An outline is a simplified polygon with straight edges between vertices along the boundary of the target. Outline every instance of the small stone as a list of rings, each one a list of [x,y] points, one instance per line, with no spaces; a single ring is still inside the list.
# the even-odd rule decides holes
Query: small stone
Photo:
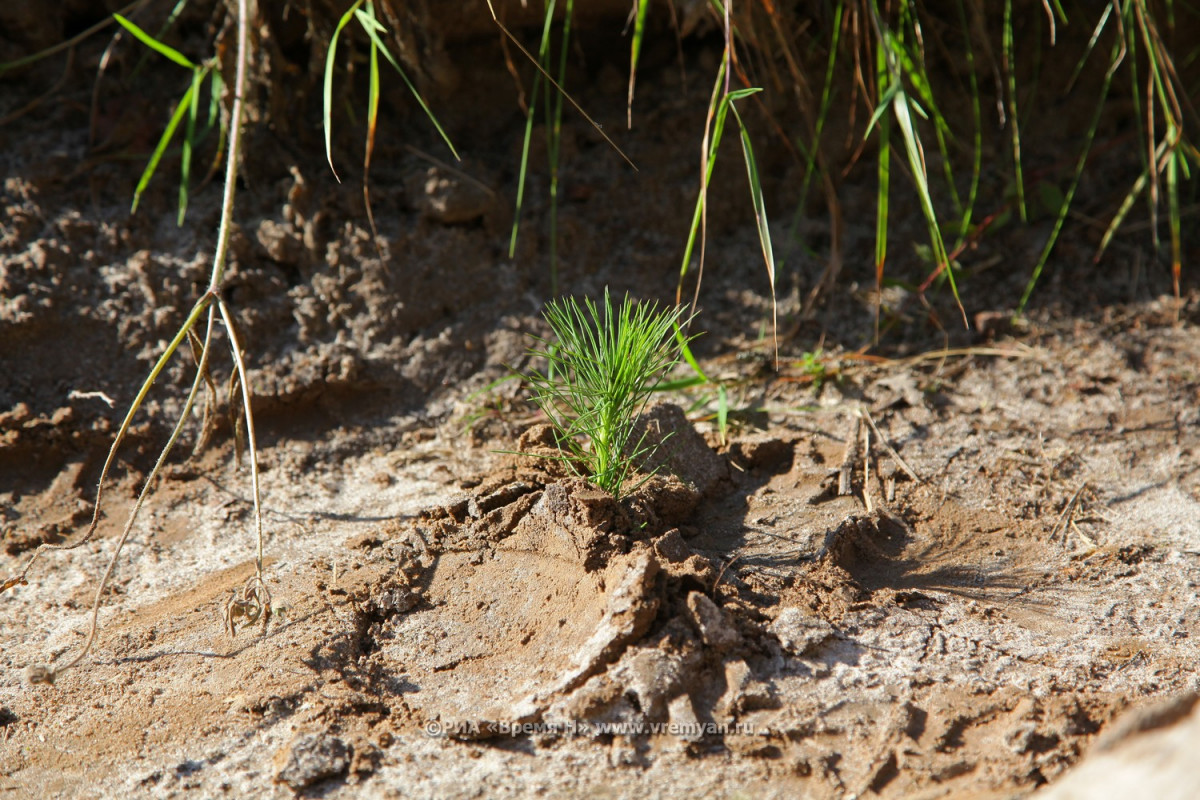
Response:
[[[350,766],[352,754],[349,747],[339,738],[319,733],[301,734],[277,754],[275,762],[283,764],[276,774],[275,780],[298,792],[321,781],[346,774]]]
[[[778,639],[783,648],[793,656],[800,656],[815,649],[834,633],[833,626],[824,620],[807,613],[797,607],[787,607],[781,610],[769,629]]]
[[[699,721],[690,695],[685,693],[678,696],[668,703],[668,714],[671,733],[682,741],[692,743],[700,741],[704,735],[704,725]]]
[[[676,563],[683,561],[694,553],[685,542],[679,529],[674,527],[653,541],[655,553],[668,562]]]
[[[686,600],[692,619],[705,644],[718,650],[727,650],[738,644],[741,638],[737,629],[732,625],[723,611],[707,596],[699,592],[691,592]]]
[[[412,175],[404,182],[408,202],[426,217],[446,225],[467,223],[483,217],[494,204],[495,195],[481,183],[466,178],[460,174],[437,167],[432,167]]]

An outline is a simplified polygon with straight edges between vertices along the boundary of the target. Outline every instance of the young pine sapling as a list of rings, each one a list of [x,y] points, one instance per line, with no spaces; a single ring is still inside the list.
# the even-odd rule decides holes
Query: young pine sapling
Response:
[[[670,369],[678,362],[686,339],[677,332],[683,323],[684,307],[659,308],[657,304],[634,303],[627,295],[618,308],[614,308],[606,288],[602,308],[585,298],[582,305],[572,297],[548,303],[544,316],[553,333],[552,339],[537,339],[543,347],[531,349],[531,355],[547,360],[546,372],[533,371],[523,376],[533,389],[532,401],[544,412],[555,431],[564,459],[574,470],[619,499],[633,471],[653,450],[644,436],[632,442],[636,423],[650,396]]]

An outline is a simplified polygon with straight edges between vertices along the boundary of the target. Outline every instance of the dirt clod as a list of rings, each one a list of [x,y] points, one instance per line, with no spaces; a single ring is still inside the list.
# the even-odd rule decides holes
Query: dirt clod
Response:
[[[303,733],[277,754],[276,761],[280,766],[275,775],[275,780],[298,792],[325,780],[346,774],[350,767],[352,752],[343,739],[323,733]]]

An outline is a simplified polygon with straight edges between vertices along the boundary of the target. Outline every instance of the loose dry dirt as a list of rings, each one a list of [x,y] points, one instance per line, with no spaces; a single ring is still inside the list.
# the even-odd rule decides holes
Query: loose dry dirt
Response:
[[[189,363],[168,370],[123,451],[98,537],[82,549],[43,558],[25,585],[0,596],[0,788],[11,797],[221,796],[420,797],[1026,797],[1079,762],[1127,708],[1165,699],[1183,717],[1200,685],[1200,294],[1186,281],[1182,301],[1167,296],[1168,274],[1128,243],[1129,268],[1091,268],[1085,244],[1066,242],[1024,324],[956,329],[949,297],[888,290],[882,342],[867,359],[854,353],[874,335],[873,301],[852,282],[870,280],[871,188],[848,183],[845,275],[813,314],[801,310],[825,263],[796,251],[780,274],[781,361],[772,363],[769,296],[734,151],[719,181],[697,347],[707,370],[730,389],[730,434],[718,433],[714,389],[664,396],[645,422],[652,436],[668,435],[661,473],[618,502],[542,460],[497,451],[545,452],[550,442],[507,368],[521,365],[549,286],[544,186],[534,186],[516,259],[506,258],[510,197],[522,123],[511,79],[502,69],[468,70],[442,121],[472,147],[460,175],[384,141],[372,176],[381,255],[366,226],[358,187],[331,184],[315,151],[293,154],[267,130],[254,134],[228,293],[241,316],[257,399],[270,583],[288,616],[226,636],[222,607],[254,570],[248,470],[237,464],[227,423],[201,454],[179,454],[154,492],[106,595],[96,652],[50,687],[22,682],[26,665],[66,660],[83,642],[92,594],[142,480],[182,404]],[[86,526],[105,449],[142,377],[205,282],[219,191],[196,191],[185,227],[175,228],[169,177],[161,176],[136,217],[126,211],[138,169],[115,156],[135,149],[160,120],[145,117],[132,62],[102,86],[110,149],[88,146],[88,107],[101,46],[84,46],[53,99],[5,126],[0,231],[0,577],[16,572],[39,542],[65,542]],[[670,38],[647,54],[642,117],[621,144],[644,172],[632,174],[585,124],[567,124],[561,284],[576,295],[612,288],[670,300],[691,205],[713,42],[689,42],[685,91]],[[970,314],[1010,309],[1028,272],[966,270],[961,284]],[[578,98],[600,119],[624,120],[622,73],[602,60],[586,64]],[[5,79],[0,116],[21,108],[56,82],[61,64]],[[1035,224],[980,243],[994,254],[1037,252],[1047,229]],[[492,40],[446,45],[458,65],[502,57]],[[782,210],[796,167],[763,147]],[[588,45],[621,53],[618,27],[595,25]],[[409,141],[437,147],[413,115],[392,121]],[[919,231],[917,209],[897,210],[897,228]]]

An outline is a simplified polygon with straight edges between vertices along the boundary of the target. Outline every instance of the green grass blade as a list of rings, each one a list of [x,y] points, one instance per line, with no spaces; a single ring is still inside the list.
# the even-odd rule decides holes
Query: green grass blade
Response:
[[[683,359],[703,383],[707,383],[711,381],[702,368],[690,349],[689,338],[685,336],[681,328],[677,325],[674,332],[676,340],[679,344],[681,349],[681,354]]]
[[[364,148],[362,187],[364,205],[372,235],[372,240],[381,259],[383,255],[374,218],[369,187],[369,176],[377,129],[380,88],[378,48],[373,40],[369,48],[369,69],[368,80],[369,86],[367,120],[367,130]],[[374,8],[372,0],[366,0],[366,14],[374,20]]]
[[[1084,170],[1111,85],[1116,69],[1109,69],[1106,73],[1099,97],[1076,166],[1073,178],[1060,209],[1050,236],[1045,244],[1021,298],[1016,313],[1017,317],[1023,313],[1048,259],[1067,215]],[[1116,65],[1124,44],[1118,36],[1113,45],[1110,63]]]
[[[966,45],[966,54],[973,126],[973,160],[971,177],[967,200],[961,214],[955,250],[962,246],[970,230],[973,214],[978,195],[982,170],[983,145],[982,134],[983,129],[982,112],[973,46],[963,3],[959,0],[957,7]]]
[[[706,198],[729,111],[734,101],[762,90],[758,88],[749,88],[728,92],[722,96],[721,91],[727,67],[727,57],[719,70],[710,105],[709,121],[710,125],[707,140],[707,154],[702,185],[695,207],[682,262],[677,290],[677,299],[688,271],[697,238],[701,238],[701,246],[696,293],[699,293],[699,282],[703,275],[704,257],[703,234],[706,228]]]
[[[890,118],[886,118],[880,124],[877,169],[877,187],[875,245],[876,311],[876,326],[878,327],[882,284],[887,255],[890,188],[890,162],[891,146],[890,137],[891,129]]]
[[[144,44],[156,52],[179,65],[189,69],[196,69],[197,65],[192,62],[185,56],[177,50],[159,41],[147,33],[134,23],[120,14],[115,12],[114,17],[118,23]]]
[[[1111,220],[1102,237],[1096,253],[1093,257],[1093,263],[1098,263],[1103,256],[1119,228],[1132,208],[1135,201],[1146,188],[1149,182],[1150,174],[1148,168],[1143,170],[1124,197],[1121,204]]]
[[[326,58],[323,80],[323,126],[327,161],[336,180],[340,183],[340,178],[332,160],[332,91],[334,68],[338,40],[344,28],[354,16],[364,0],[358,0],[341,17],[330,40]]]
[[[446,132],[423,98],[420,93],[377,34],[387,31],[374,17],[365,13],[356,7],[354,14],[371,40],[397,72],[407,87],[452,153],[457,161],[462,159]]]
[[[156,40],[161,41],[174,24],[185,9],[189,0],[177,0],[176,4],[168,14],[166,18],[152,37]],[[139,75],[150,58],[150,54],[143,52],[130,74],[131,79]]]
[[[206,127],[210,129],[214,124],[218,125],[218,144],[206,178],[216,173],[220,165],[220,161],[227,143],[228,129],[220,114],[221,108],[220,99],[224,84],[223,78],[217,70],[211,70],[209,115]]]
[[[142,194],[147,187],[178,126],[187,112],[192,106],[192,98],[195,88],[194,82],[188,89],[178,104],[155,149],[136,187],[131,210],[131,214],[136,212]]]
[[[193,71],[193,77],[187,111],[188,118],[185,130],[182,156],[181,161],[181,173],[179,191],[179,207],[177,221],[177,226],[182,227],[188,204],[188,195],[191,177],[191,165],[199,100],[200,89],[203,81],[206,76],[206,70],[198,69]]]
[[[776,265],[759,172],[748,130],[735,105],[731,101],[730,108],[738,125],[748,177],[759,239],[768,275],[772,304],[772,327],[775,350],[775,361],[778,366],[778,338],[776,285]]]
[[[723,129],[726,105],[721,95],[728,66],[728,54],[721,62],[711,96],[706,119],[705,142],[707,148],[700,192],[696,204],[683,257],[677,289],[677,302],[679,302],[684,280],[689,270],[691,258],[697,238],[706,228],[706,200],[708,187],[715,165],[715,158]],[[702,276],[704,249],[702,240],[701,245],[701,254],[698,269]]]
[[[1005,0],[1002,39],[1003,54],[1007,75],[1008,111],[1014,167],[1014,177],[1018,208],[1021,220],[1027,222],[1028,216],[1025,198],[1022,164],[1017,96],[1015,51],[1012,18],[1012,0]]]
[[[508,256],[512,258],[515,254],[528,170],[528,161],[532,138],[534,119],[542,81],[543,70],[539,70],[534,77],[527,114],[518,175],[518,183],[515,201],[513,226],[511,231]],[[549,0],[544,11],[542,36],[538,51],[538,59],[544,63],[547,58],[551,32],[551,27],[556,0]]]
[[[1180,222],[1181,214],[1178,193],[1178,182],[1179,162],[1183,157],[1177,148],[1173,148],[1169,153],[1166,167],[1169,225],[1171,244],[1171,267],[1173,283],[1173,291],[1176,298],[1180,297],[1181,262],[1181,233]],[[1175,131],[1170,128],[1166,134],[1169,141]]]
[[[772,295],[774,295],[776,267],[760,177],[750,137],[747,128],[733,103],[729,104],[738,125],[750,187],[752,202],[756,219],[756,226],[771,287]]]
[[[632,108],[634,97],[637,70],[644,34],[646,17],[649,6],[649,0],[637,0],[636,14],[634,24],[634,29],[630,54],[630,74],[627,99],[627,128],[632,129]]]
[[[863,136],[868,136],[873,125],[879,123],[875,241],[875,276],[876,282],[875,315],[875,339],[878,340],[882,300],[882,286],[887,254],[890,188],[891,119],[887,112],[891,97],[898,87],[892,85],[884,47],[881,42],[876,49],[876,69],[877,79],[881,88],[886,87]]]
[[[908,96],[902,91],[896,93],[892,103],[899,129],[903,138],[908,162],[913,175],[938,267],[944,268],[954,297],[963,318],[964,325],[969,325],[959,294],[954,276],[930,194],[923,150],[911,116]]]
[[[728,402],[727,393],[724,385],[718,385],[718,400],[717,417],[719,438],[722,446],[727,445],[728,419]]]

